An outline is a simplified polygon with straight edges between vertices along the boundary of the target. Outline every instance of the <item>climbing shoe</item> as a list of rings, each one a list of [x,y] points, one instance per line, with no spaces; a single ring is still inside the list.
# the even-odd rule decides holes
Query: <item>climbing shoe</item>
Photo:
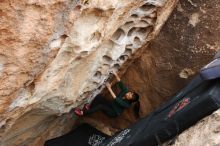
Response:
[[[74,112],[76,115],[81,116],[83,115],[83,111],[81,109],[77,108],[74,110]]]
[[[91,109],[90,108],[90,104],[86,103],[83,108],[83,111]]]

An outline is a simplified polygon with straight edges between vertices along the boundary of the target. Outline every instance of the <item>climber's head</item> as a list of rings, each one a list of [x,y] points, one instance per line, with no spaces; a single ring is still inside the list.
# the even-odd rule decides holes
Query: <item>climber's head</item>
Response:
[[[125,95],[125,99],[129,100],[130,101],[135,102],[139,100],[139,95],[137,93],[133,92],[129,91],[131,92],[127,92]]]
[[[140,105],[139,96],[137,93],[133,92],[129,92],[125,94],[125,100],[126,98],[129,102],[134,104],[134,108],[133,108],[135,115],[136,118],[139,118],[140,117],[139,113],[140,109]]]

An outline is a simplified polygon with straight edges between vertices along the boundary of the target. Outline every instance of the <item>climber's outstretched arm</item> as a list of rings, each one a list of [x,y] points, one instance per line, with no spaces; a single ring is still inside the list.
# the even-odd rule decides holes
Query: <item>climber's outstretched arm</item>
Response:
[[[113,92],[111,88],[111,84],[110,83],[106,83],[106,86],[109,91],[114,99],[116,98],[116,96],[114,92]]]
[[[116,79],[118,82],[121,81],[120,77],[118,75],[115,71],[112,71],[112,72],[116,78]]]

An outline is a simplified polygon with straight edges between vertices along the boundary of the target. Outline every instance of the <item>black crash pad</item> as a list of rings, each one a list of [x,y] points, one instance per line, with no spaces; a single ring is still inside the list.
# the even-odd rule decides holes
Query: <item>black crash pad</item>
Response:
[[[49,140],[45,142],[44,146],[97,146],[107,138],[109,137],[109,136],[99,131],[91,126],[87,124],[83,124],[78,127],[65,135],[64,135],[60,137]]]

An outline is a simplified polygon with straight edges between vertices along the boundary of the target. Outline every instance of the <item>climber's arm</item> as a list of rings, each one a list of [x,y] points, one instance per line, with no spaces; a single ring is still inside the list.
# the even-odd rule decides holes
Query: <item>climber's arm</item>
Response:
[[[121,80],[117,73],[114,71],[112,71],[112,75],[113,73],[116,78],[117,82],[120,82]]]
[[[124,85],[117,73],[116,73],[113,69],[112,74],[114,74],[114,76],[115,76],[117,81],[116,86],[118,86],[120,89],[121,90],[118,96],[116,97],[122,97],[128,92],[128,88]]]
[[[111,88],[111,84],[107,83],[106,82],[106,86],[109,91],[114,99],[116,98],[116,96],[114,92],[113,92]]]

